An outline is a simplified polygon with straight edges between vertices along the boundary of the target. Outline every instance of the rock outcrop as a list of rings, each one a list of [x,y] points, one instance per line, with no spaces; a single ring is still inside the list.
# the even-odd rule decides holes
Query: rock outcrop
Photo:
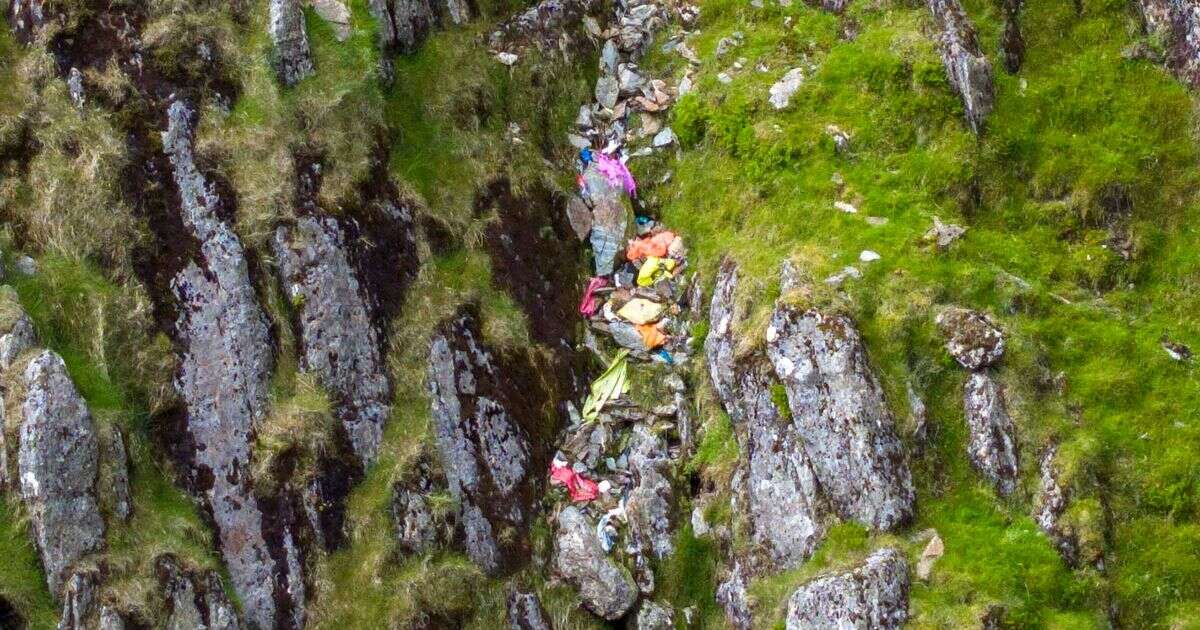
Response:
[[[123,435],[117,426],[110,424],[100,442],[101,462],[100,486],[104,491],[102,502],[109,513],[121,520],[126,520],[131,516],[133,508],[129,475],[129,462]]]
[[[753,616],[749,600],[748,589],[750,578],[744,565],[736,561],[718,587],[715,598],[717,602],[724,609],[726,620],[731,628],[738,630],[750,630],[753,626]]]
[[[510,630],[553,630],[549,617],[535,592],[524,593],[515,590],[509,593],[506,603],[507,620]]]
[[[58,626],[58,630],[87,630],[98,625],[99,612],[97,608],[96,593],[100,583],[100,576],[98,571],[94,570],[75,571],[65,582],[62,598],[63,603],[62,612]]]
[[[98,447],[96,429],[87,406],[67,374],[65,365],[59,356],[45,349],[20,367],[20,423],[17,460],[20,495],[26,507],[33,537],[40,556],[51,595],[60,600],[72,565],[86,556],[100,550],[104,543],[104,526],[96,496],[98,469]]]
[[[1042,530],[1054,543],[1060,555],[1068,565],[1073,567],[1078,565],[1080,553],[1078,537],[1072,526],[1063,521],[1069,504],[1068,494],[1060,484],[1058,471],[1055,464],[1055,459],[1058,449],[1057,445],[1052,445],[1043,452],[1040,461],[1040,488],[1034,518]]]
[[[292,86],[315,72],[305,25],[303,11],[299,0],[270,0],[269,11],[269,33],[274,46],[272,61],[280,81],[288,86]]]
[[[796,590],[789,599],[786,626],[789,630],[820,628],[892,629],[902,627],[908,618],[908,602],[910,582],[907,562],[902,553],[894,549],[883,549],[870,555],[864,564],[847,573],[826,576],[813,580]]]
[[[492,50],[516,53],[532,45],[543,52],[556,51],[565,54],[577,49],[587,34],[581,26],[585,17],[598,14],[602,4],[596,0],[542,0],[525,11],[516,15],[499,25],[489,38],[489,45]]]
[[[994,365],[1002,359],[1005,349],[1005,340],[1002,331],[986,313],[956,307],[950,307],[940,312],[935,321],[946,339],[946,349],[957,362],[968,370],[977,370]]]
[[[382,440],[383,426],[390,413],[390,388],[366,296],[349,259],[344,232],[332,217],[300,216],[294,225],[276,228],[274,247],[284,287],[296,309],[297,326],[300,331],[300,369],[314,374],[335,402],[335,413],[360,464],[365,468],[374,460]]]
[[[631,531],[642,551],[662,560],[673,552],[671,524],[673,494],[670,479],[671,460],[662,439],[655,435],[642,423],[634,427],[629,450],[629,470],[633,473],[636,484],[627,497],[626,506]]]
[[[472,308],[464,308],[455,316],[440,324],[431,343],[428,373],[436,440],[451,493],[460,504],[460,518],[468,556],[489,575],[501,575],[515,569],[527,555],[527,538],[533,499],[533,462],[529,436],[520,421],[531,410],[518,383],[510,381],[513,375],[503,371],[494,352],[483,343],[478,316]]]
[[[1006,71],[1011,74],[1019,73],[1024,60],[1026,44],[1020,28],[1020,15],[1025,0],[1002,0],[1002,9],[1004,16],[1004,26],[1000,41],[1000,52]]]
[[[964,387],[964,409],[970,435],[968,447],[969,456],[976,469],[994,484],[998,493],[1004,496],[1010,495],[1017,486],[1018,464],[1014,425],[1008,412],[1002,388],[989,369],[971,373]]]
[[[947,74],[948,81],[963,101],[966,119],[972,131],[977,134],[982,132],[986,118],[993,108],[995,99],[992,66],[980,48],[975,30],[959,0],[926,0],[934,19],[937,32],[936,37],[941,58]]]
[[[1167,68],[1184,83],[1195,89],[1200,89],[1200,4],[1190,0],[1139,0],[1138,5],[1144,18],[1149,32],[1159,37],[1166,48],[1165,61]]]
[[[8,20],[19,40],[26,43],[32,40],[40,29],[44,27],[54,17],[53,6],[43,0],[10,0],[5,5]]]
[[[241,626],[235,609],[225,594],[219,576],[213,571],[184,570],[174,556],[164,555],[156,559],[155,565],[160,587],[164,595],[167,618],[166,629],[171,630],[238,630]]]
[[[821,488],[840,518],[857,521],[876,531],[890,530],[911,521],[915,510],[915,493],[903,446],[896,432],[895,421],[853,321],[844,315],[824,313],[815,309],[802,310],[780,302],[767,329],[767,352],[776,374],[785,388],[792,418]]]
[[[470,0],[368,0],[368,9],[379,25],[380,45],[386,57],[395,54],[410,54],[416,51],[426,39],[431,31],[446,22],[458,25],[467,21],[478,11]]]
[[[635,620],[634,629],[639,630],[673,630],[677,627],[674,622],[674,615],[671,609],[656,602],[645,600],[640,606]]]
[[[31,321],[20,305],[15,291],[10,285],[0,286],[0,370],[7,370],[21,354],[37,345],[37,338]]]
[[[416,474],[409,478],[395,483],[392,489],[391,513],[399,551],[406,555],[416,555],[429,552],[441,545],[449,544],[454,537],[456,526],[453,520],[434,513],[429,496],[439,488],[444,488],[444,482],[434,478],[428,462],[422,457],[415,466]]]
[[[823,511],[816,479],[795,427],[773,403],[771,391],[773,382],[766,358],[761,356],[742,358],[736,356],[736,327],[743,318],[735,312],[734,295],[738,281],[737,265],[728,260],[721,265],[710,307],[710,328],[705,344],[707,367],[718,397],[734,424],[743,451],[738,472],[744,481],[744,509],[753,541],[763,549],[769,565],[782,569],[797,566],[810,556],[824,536]]]
[[[287,514],[266,514],[252,486],[250,460],[254,429],[265,413],[269,378],[273,364],[267,319],[257,301],[243,248],[232,229],[219,217],[225,203],[196,166],[193,145],[193,110],[182,100],[169,105],[168,130],[161,135],[165,153],[169,157],[184,227],[199,244],[201,258],[189,262],[173,279],[171,288],[176,304],[175,338],[183,353],[174,383],[185,406],[186,419],[177,449],[188,471],[188,487],[201,499],[216,525],[219,547],[250,624],[262,627],[302,627],[305,615],[305,590],[300,555]]]
[[[577,508],[569,505],[558,514],[558,528],[555,540],[555,564],[557,572],[568,582],[577,589],[584,605],[589,611],[607,621],[615,621],[626,615],[638,599],[638,589],[627,570],[610,560],[605,553],[595,532],[595,525]]]

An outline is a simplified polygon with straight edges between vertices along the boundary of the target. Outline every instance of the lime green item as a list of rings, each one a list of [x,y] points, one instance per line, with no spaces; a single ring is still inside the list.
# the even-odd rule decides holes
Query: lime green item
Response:
[[[591,383],[591,392],[583,404],[582,415],[586,422],[593,422],[597,420],[599,414],[607,403],[619,397],[628,391],[628,370],[627,357],[629,352],[626,348],[619,352],[603,374]]]

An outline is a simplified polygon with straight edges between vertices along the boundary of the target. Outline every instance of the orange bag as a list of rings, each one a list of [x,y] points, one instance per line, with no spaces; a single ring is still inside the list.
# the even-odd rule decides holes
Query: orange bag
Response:
[[[626,260],[635,261],[648,256],[653,256],[662,258],[667,256],[669,248],[676,235],[670,231],[663,231],[651,236],[633,240],[629,242],[626,252]]]
[[[667,340],[667,336],[654,324],[645,324],[636,326],[637,330],[641,336],[647,350],[652,350],[665,344]]]

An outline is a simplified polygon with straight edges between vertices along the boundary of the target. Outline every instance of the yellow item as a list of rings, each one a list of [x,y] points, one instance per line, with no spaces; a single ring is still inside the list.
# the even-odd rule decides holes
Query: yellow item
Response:
[[[645,287],[651,286],[663,276],[668,275],[674,270],[676,263],[675,259],[650,256],[646,258],[639,272],[637,280],[638,285]]]
[[[642,298],[635,298],[624,305],[617,313],[622,318],[636,325],[641,325],[654,322],[658,320],[662,317],[665,305]]]

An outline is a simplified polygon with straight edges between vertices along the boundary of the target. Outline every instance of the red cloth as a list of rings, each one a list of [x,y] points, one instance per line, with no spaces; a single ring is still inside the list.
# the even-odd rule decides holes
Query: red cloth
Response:
[[[590,318],[595,314],[599,307],[598,300],[594,294],[597,289],[608,286],[608,280],[603,277],[593,277],[589,281],[582,298],[579,308],[580,315]]]
[[[586,502],[595,499],[599,494],[598,484],[577,473],[569,465],[556,466],[557,462],[552,462],[550,472],[552,483],[565,485],[573,502]]]
[[[670,246],[676,236],[672,231],[663,231],[650,236],[633,240],[629,242],[626,252],[626,260],[635,261],[648,256],[663,258],[667,257]]]

